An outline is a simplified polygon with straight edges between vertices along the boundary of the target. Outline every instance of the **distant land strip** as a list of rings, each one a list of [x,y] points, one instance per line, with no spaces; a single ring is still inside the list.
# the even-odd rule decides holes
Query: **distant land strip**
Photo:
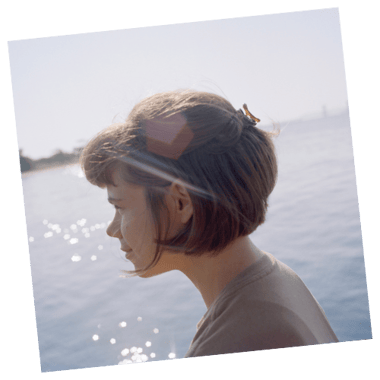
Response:
[[[78,163],[80,154],[83,148],[74,148],[74,151],[71,153],[67,153],[60,150],[57,150],[52,156],[35,160],[32,159],[23,155],[21,150],[19,150],[21,173],[33,171],[45,170],[46,169]]]

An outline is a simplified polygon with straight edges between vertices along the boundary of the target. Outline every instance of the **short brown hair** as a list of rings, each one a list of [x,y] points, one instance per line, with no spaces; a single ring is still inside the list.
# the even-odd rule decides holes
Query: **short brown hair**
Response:
[[[143,100],[134,107],[125,122],[108,127],[92,139],[84,149],[81,156],[81,165],[88,181],[102,188],[112,183],[112,172],[117,168],[121,170],[121,176],[126,182],[144,186],[147,203],[156,226],[156,253],[153,261],[145,270],[156,264],[164,248],[173,251],[181,251],[187,255],[200,255],[207,252],[216,255],[236,238],[250,234],[265,221],[268,199],[275,185],[277,177],[277,162],[272,137],[277,133],[264,131],[256,127],[256,121],[244,115],[241,110],[236,111],[229,101],[215,94],[190,90],[180,90],[156,94]],[[162,210],[167,209],[164,200],[165,189],[176,179],[180,179],[185,183],[193,204],[194,214],[183,230],[172,239],[167,239],[167,231],[161,231]]]

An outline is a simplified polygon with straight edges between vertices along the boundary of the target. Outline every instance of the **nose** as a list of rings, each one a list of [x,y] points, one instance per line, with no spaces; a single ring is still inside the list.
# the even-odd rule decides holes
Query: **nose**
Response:
[[[115,215],[113,220],[109,225],[106,231],[107,235],[111,237],[120,238],[118,239],[122,238],[121,232],[120,229],[120,218],[118,212],[115,212]]]

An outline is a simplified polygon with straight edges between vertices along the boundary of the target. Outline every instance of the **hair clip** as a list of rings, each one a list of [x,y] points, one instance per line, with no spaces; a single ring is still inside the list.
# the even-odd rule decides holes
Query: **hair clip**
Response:
[[[253,120],[253,121],[257,123],[261,120],[252,115],[248,109],[247,105],[245,104],[243,104],[243,108],[246,114],[246,116],[247,116]]]

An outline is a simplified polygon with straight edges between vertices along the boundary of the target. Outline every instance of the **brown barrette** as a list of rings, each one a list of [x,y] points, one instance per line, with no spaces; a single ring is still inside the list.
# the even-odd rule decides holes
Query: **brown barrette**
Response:
[[[243,108],[246,114],[246,116],[247,116],[257,123],[261,120],[252,115],[248,109],[247,105],[245,104],[243,104]]]

